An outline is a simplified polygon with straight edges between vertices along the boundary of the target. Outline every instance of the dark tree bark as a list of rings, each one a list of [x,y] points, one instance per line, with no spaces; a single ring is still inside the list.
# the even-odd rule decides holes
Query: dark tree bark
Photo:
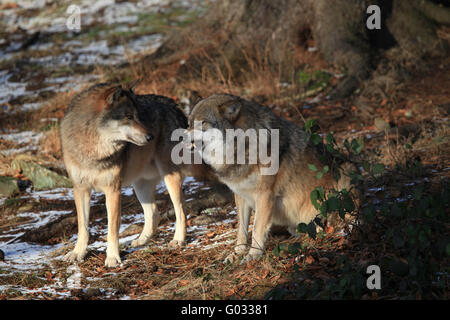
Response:
[[[301,46],[310,36],[326,60],[333,65],[341,67],[346,71],[346,77],[331,94],[335,98],[347,96],[359,86],[361,80],[367,79],[380,60],[380,51],[397,47],[405,58],[419,60],[427,56],[447,53],[448,41],[439,38],[436,31],[439,25],[450,25],[450,11],[445,0],[443,5],[430,0],[278,0],[221,0],[213,3],[204,16],[187,28],[173,32],[159,49],[145,60],[147,64],[164,65],[184,60],[184,65],[179,70],[180,77],[188,69],[204,67],[210,64],[218,64],[232,69],[235,77],[239,72],[246,72],[239,67],[243,57],[242,46],[259,50],[267,55],[272,63],[281,63],[295,46]],[[367,30],[366,25],[366,8],[372,4],[380,5],[382,17],[382,30]],[[202,58],[194,52],[203,53]]]

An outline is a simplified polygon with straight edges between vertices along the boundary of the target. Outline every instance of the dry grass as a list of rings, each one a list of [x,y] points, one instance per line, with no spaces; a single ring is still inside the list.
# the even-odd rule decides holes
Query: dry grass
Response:
[[[44,133],[44,136],[40,139],[39,143],[40,151],[41,152],[55,159],[62,159],[62,153],[60,137],[59,126],[57,125],[52,125],[48,131]]]
[[[267,254],[260,261],[253,261],[243,265],[238,263],[225,265],[222,261],[232,250],[232,245],[223,245],[207,250],[203,250],[200,255],[197,248],[187,248],[183,250],[164,249],[154,248],[150,245],[147,249],[137,250],[127,255],[124,266],[111,270],[104,268],[105,253],[91,252],[84,262],[79,265],[85,277],[92,277],[97,280],[88,281],[83,278],[83,286],[88,284],[92,288],[106,288],[121,295],[128,295],[133,299],[204,299],[208,300],[219,299],[263,299],[269,290],[276,286],[290,281],[293,259],[287,261],[282,257],[275,257],[271,252],[272,248],[281,241],[279,237],[269,237]],[[319,249],[311,247],[306,254],[305,258],[298,260],[301,265],[309,265],[315,260],[309,257],[309,250],[317,251]],[[282,243],[292,243],[300,240],[292,238]],[[57,267],[62,270],[66,267],[66,262]],[[304,243],[314,244],[309,240],[305,239]],[[327,236],[323,242],[332,241]]]
[[[283,58],[281,63],[274,63],[275,59],[270,56],[269,43],[262,49],[253,47],[248,43],[244,43],[228,39],[228,41],[232,41],[241,58],[231,62],[223,48],[223,35],[209,35],[208,41],[202,41],[205,46],[197,46],[189,52],[183,52],[164,65],[154,66],[132,66],[133,74],[137,72],[138,77],[143,79],[143,83],[139,88],[138,92],[145,93],[155,93],[175,97],[185,96],[187,92],[193,91],[204,97],[220,92],[238,95],[251,99],[256,97],[267,104],[283,101],[291,102],[300,100],[306,89],[297,79],[298,70],[311,70],[327,66],[322,59],[303,48],[290,49],[290,45],[286,44]],[[194,39],[190,39],[191,43],[196,43]]]

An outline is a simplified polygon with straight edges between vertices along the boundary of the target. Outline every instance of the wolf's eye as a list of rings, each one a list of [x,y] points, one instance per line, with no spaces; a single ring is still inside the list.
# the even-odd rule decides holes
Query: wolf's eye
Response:
[[[135,117],[131,114],[127,114],[126,117],[128,120],[131,120]]]

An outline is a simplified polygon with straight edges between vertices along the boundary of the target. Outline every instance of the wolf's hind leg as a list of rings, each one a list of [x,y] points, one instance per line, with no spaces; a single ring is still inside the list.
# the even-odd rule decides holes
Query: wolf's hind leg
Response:
[[[174,172],[169,173],[164,176],[164,181],[168,190],[171,199],[173,204],[176,217],[176,227],[174,236],[173,240],[169,244],[170,246],[175,247],[183,245],[185,240],[186,234],[186,221],[185,215],[182,204],[182,187],[183,177],[181,173],[176,171],[172,171]]]
[[[139,237],[131,242],[131,246],[134,247],[145,245],[157,232],[160,218],[158,210],[156,205],[155,198],[155,187],[158,181],[156,180],[146,180],[142,179],[132,184],[136,194],[136,195],[143,209],[144,213],[145,221],[143,230]]]
[[[74,197],[77,214],[78,230],[78,238],[74,249],[65,256],[65,259],[70,262],[78,261],[82,261],[87,251],[89,236],[88,223],[89,225],[90,202],[91,190],[88,188],[83,188],[74,186]]]

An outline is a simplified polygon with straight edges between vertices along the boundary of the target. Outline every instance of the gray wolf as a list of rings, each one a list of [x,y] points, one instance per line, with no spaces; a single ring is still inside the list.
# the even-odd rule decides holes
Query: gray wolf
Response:
[[[121,187],[132,185],[144,211],[145,221],[143,230],[139,237],[131,243],[132,247],[146,244],[157,231],[159,216],[155,201],[155,187],[163,178],[173,204],[176,217],[176,230],[170,245],[175,246],[183,244],[186,235],[185,216],[182,204],[182,184],[185,172],[182,167],[174,165],[170,158],[171,150],[174,144],[169,138],[174,129],[187,127],[187,120],[182,111],[178,109],[174,101],[166,97],[154,95],[137,95],[131,90],[118,85],[103,83],[85,90],[73,99],[61,124],[61,138],[64,162],[69,176],[73,182],[78,222],[78,238],[74,250],[65,256],[68,261],[81,261],[86,254],[89,236],[88,227],[91,189],[99,190],[105,193],[108,223],[107,248],[105,266],[114,267],[121,263],[118,236],[121,210],[120,195]]]
[[[266,107],[229,94],[219,94],[208,97],[196,104],[189,117],[188,135],[193,142],[193,148],[202,154],[202,158],[214,171],[219,180],[225,184],[234,192],[236,205],[238,212],[238,222],[237,239],[235,250],[236,254],[243,254],[247,246],[249,221],[251,210],[255,210],[255,217],[250,248],[243,261],[248,261],[259,257],[263,254],[267,235],[272,225],[285,226],[292,234],[296,234],[296,228],[299,223],[308,223],[316,217],[317,212],[310,200],[310,193],[317,186],[322,186],[326,189],[342,190],[349,187],[350,179],[347,175],[342,175],[337,183],[333,177],[331,170],[325,174],[321,179],[317,179],[314,172],[309,169],[308,164],[313,164],[318,168],[322,168],[317,149],[309,143],[305,131],[289,121],[279,118]],[[200,145],[195,139],[194,128],[196,122],[202,122],[202,131],[206,132],[211,129],[218,130],[224,134],[231,129],[247,132],[248,129],[278,131],[278,141],[265,140],[267,144],[277,143],[278,150],[278,170],[273,174],[262,174],[262,167],[271,166],[266,162],[262,162],[258,153],[256,163],[231,164],[224,161],[212,162],[213,157],[209,156],[205,150],[209,147],[207,143],[215,143],[217,148],[217,142],[202,141]],[[247,161],[251,158],[248,147],[245,154]],[[240,142],[249,145],[248,136]],[[222,144],[224,149],[230,148],[227,142]],[[239,146],[234,144],[235,151]]]

